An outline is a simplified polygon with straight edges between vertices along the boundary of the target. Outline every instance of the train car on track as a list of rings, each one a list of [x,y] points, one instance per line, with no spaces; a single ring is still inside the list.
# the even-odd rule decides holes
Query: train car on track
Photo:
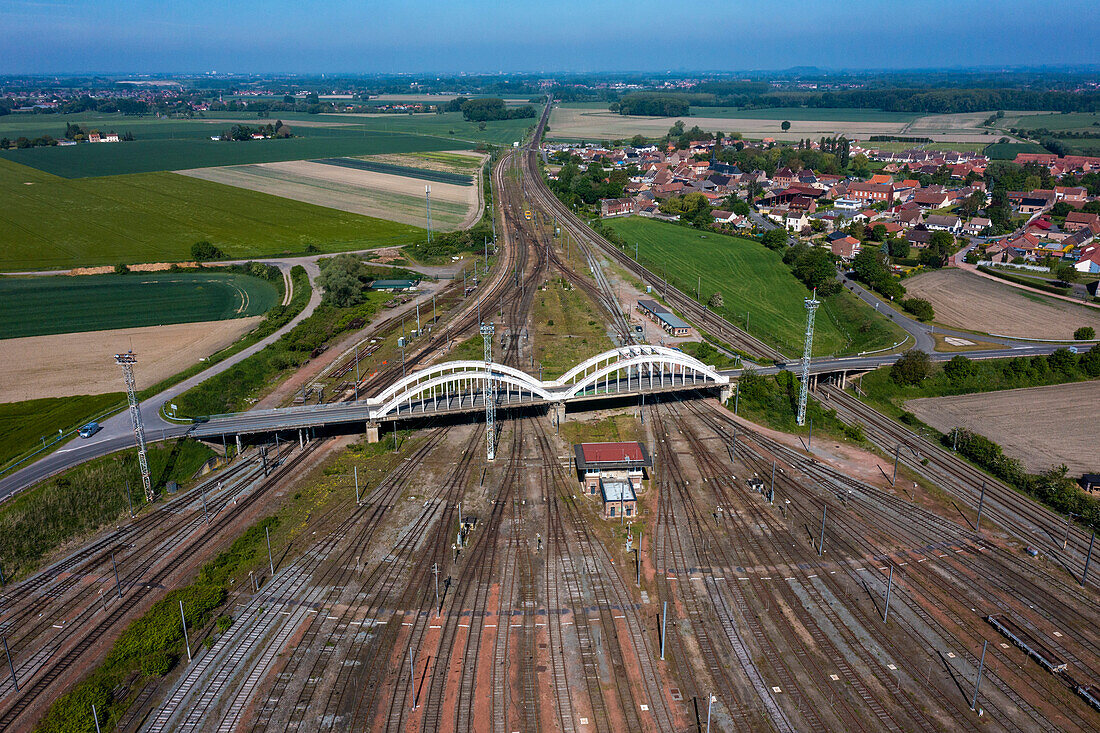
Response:
[[[995,628],[1038,662],[1051,673],[1060,673],[1066,671],[1067,663],[1059,657],[1056,653],[1019,626],[1004,614],[987,615],[986,620]]]

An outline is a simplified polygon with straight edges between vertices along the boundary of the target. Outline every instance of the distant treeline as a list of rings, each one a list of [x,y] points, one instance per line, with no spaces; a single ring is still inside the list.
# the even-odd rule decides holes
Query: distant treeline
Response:
[[[457,96],[444,107],[444,111],[461,111],[464,117],[468,121],[482,122],[499,120],[533,118],[537,115],[536,109],[530,105],[526,105],[509,109],[505,105],[504,100],[499,98],[477,98],[471,99]]]
[[[869,137],[869,142],[894,142],[911,143],[924,144],[934,142],[931,138],[923,137],[907,137],[888,135],[873,135]]]
[[[797,107],[822,108],[854,108],[930,114],[974,112],[993,109],[1046,110],[1072,112],[1100,112],[1100,92],[1041,91],[1022,89],[980,89],[914,88],[857,89],[820,92],[770,90],[767,84],[735,84],[711,83],[697,85],[692,92],[634,92],[623,95],[616,106],[612,103],[612,110],[625,114],[676,116],[687,115],[689,107],[729,106],[750,108]]]

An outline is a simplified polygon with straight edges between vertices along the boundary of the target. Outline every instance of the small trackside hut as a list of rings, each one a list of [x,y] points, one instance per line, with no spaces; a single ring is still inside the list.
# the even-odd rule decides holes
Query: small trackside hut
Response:
[[[583,443],[574,446],[575,464],[578,480],[582,485],[583,493],[590,496],[599,495],[603,502],[603,518],[632,517],[637,514],[636,497],[646,475],[646,469],[652,467],[652,460],[643,444],[632,441],[607,443]]]

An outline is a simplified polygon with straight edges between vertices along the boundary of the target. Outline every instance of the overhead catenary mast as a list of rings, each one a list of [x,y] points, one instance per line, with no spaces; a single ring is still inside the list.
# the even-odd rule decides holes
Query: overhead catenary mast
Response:
[[[812,297],[804,299],[804,303],[807,313],[807,322],[801,366],[801,381],[797,417],[797,425],[805,425],[809,382],[809,371],[812,347],[814,323],[816,310],[821,303],[816,298],[816,289],[814,289]]]
[[[495,381],[492,375],[492,341],[495,329],[492,323],[487,324],[481,323],[480,330],[484,343],[484,356],[485,368],[487,375],[484,394],[485,406],[486,439],[487,459],[491,461],[495,459]]]
[[[145,496],[147,502],[151,503],[154,498],[147,458],[144,431],[139,405],[136,395],[133,367],[137,360],[135,355],[131,351],[124,354],[115,354],[116,363],[122,367],[127,391],[129,410],[138,449],[138,456]]]
[[[427,219],[427,236],[428,242],[431,242],[431,221],[430,198],[431,189],[429,185],[425,185]]]

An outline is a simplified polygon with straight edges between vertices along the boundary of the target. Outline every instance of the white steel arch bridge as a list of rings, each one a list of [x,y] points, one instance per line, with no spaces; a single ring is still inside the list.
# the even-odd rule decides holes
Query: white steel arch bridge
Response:
[[[197,424],[191,433],[196,437],[270,432],[342,423],[374,422],[451,413],[484,411],[486,397],[491,394],[498,408],[545,404],[563,412],[567,403],[650,393],[719,389],[724,399],[728,396],[730,378],[695,358],[676,349],[650,345],[630,345],[609,350],[581,362],[556,379],[544,381],[521,370],[504,365],[476,360],[461,360],[438,363],[407,374],[372,397],[351,402],[261,410],[210,417],[208,421]]]

